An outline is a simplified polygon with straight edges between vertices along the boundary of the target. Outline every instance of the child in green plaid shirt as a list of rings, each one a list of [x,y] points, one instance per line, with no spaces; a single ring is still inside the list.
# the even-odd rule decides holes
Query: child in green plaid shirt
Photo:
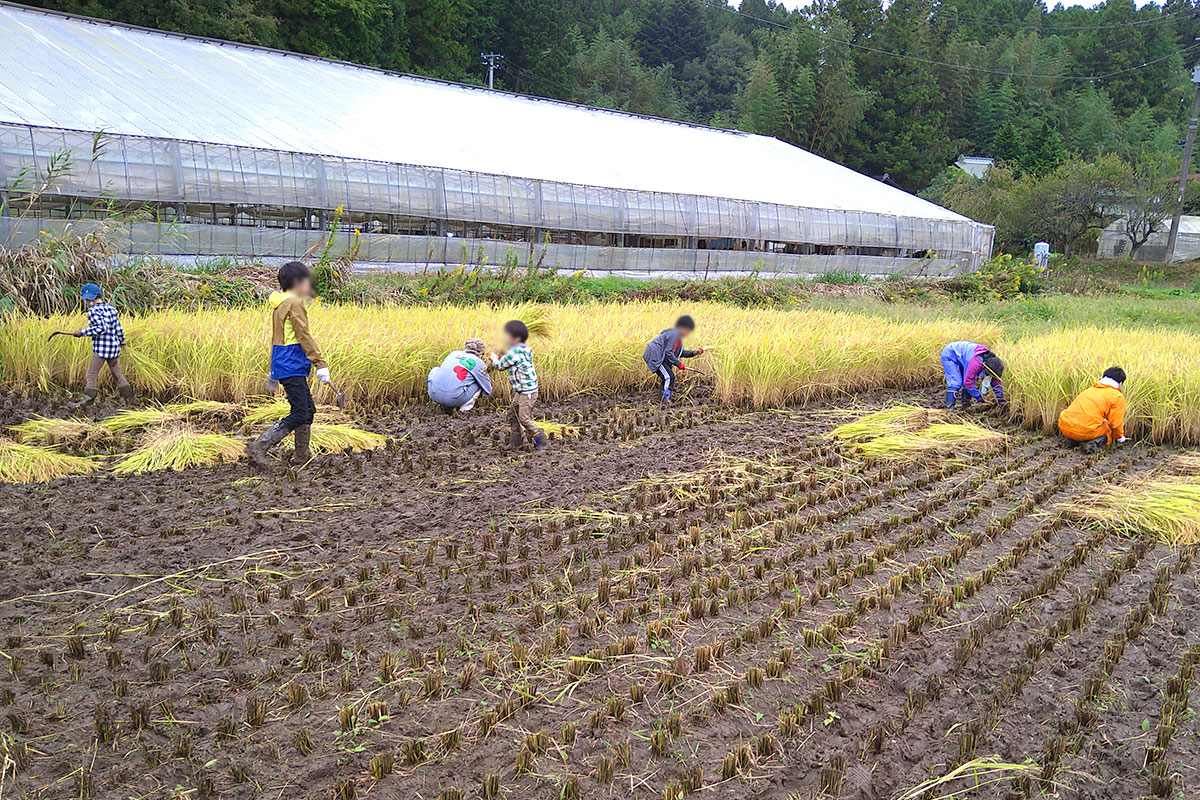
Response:
[[[500,357],[492,355],[492,363],[495,368],[508,371],[514,397],[508,413],[510,425],[510,448],[519,449],[524,446],[524,435],[527,434],[536,450],[546,450],[549,440],[533,420],[532,413],[537,401],[539,386],[537,372],[533,362],[533,353],[527,342],[529,331],[523,322],[514,320],[505,324],[503,331],[506,344],[506,353]]]

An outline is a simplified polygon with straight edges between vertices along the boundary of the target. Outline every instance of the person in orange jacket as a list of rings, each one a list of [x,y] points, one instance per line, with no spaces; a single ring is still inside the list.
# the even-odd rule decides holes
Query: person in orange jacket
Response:
[[[1122,368],[1114,366],[1105,371],[1102,378],[1077,396],[1075,400],[1060,414],[1058,423],[1060,431],[1072,444],[1081,443],[1084,453],[1092,453],[1099,447],[1116,441],[1125,443],[1124,424],[1126,401],[1121,389],[1127,375]]]

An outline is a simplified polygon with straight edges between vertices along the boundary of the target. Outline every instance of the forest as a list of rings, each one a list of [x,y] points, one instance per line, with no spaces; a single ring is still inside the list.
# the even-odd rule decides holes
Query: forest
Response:
[[[1038,236],[1051,236],[1060,251],[1083,246],[1110,218],[1099,201],[1116,193],[1146,198],[1130,236],[1132,245],[1161,227],[1165,181],[1176,171],[1192,95],[1188,72],[1198,50],[1198,7],[1185,0],[1138,8],[1132,0],[1109,0],[1093,8],[1046,6],[1038,0],[895,0],[831,0],[793,11],[768,0],[744,0],[736,7],[714,0],[170,0],[150,4],[128,0],[33,0],[35,5],[147,26],[250,43],[473,84],[485,83],[484,52],[501,53],[496,88],[776,137],[997,225],[1002,248],[1019,249]],[[1028,224],[1055,212],[1037,198],[1083,181],[1089,197],[1057,203],[1075,207],[1046,233]],[[946,169],[960,153],[994,157],[1004,165],[985,181],[973,181]]]

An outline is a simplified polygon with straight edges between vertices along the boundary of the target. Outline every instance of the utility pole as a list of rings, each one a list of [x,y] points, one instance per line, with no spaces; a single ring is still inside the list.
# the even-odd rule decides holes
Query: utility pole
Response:
[[[1198,126],[1200,122],[1200,65],[1195,65],[1192,72],[1192,81],[1196,86],[1196,93],[1185,141],[1181,167],[1178,182],[1176,203],[1167,241],[1165,259],[1169,263],[1173,258],[1179,229],[1187,181],[1190,169],[1190,164]]]
[[[496,53],[481,53],[481,62],[487,66],[488,86],[489,89],[494,89],[494,73],[496,68],[503,60],[503,55]]]

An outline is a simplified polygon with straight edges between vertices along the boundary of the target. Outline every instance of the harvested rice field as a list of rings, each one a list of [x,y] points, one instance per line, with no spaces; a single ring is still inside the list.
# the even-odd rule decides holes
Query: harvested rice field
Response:
[[[638,397],[557,399],[538,409],[544,419],[576,429],[544,453],[515,455],[502,449],[503,409],[449,418],[431,409],[390,410],[348,421],[387,440],[375,450],[326,452],[304,468],[257,474],[240,461],[121,474],[99,457],[96,471],[40,483],[0,485],[0,655],[0,754],[5,798],[773,798],[1080,798],[1195,797],[1200,790],[1200,633],[1195,549],[1148,539],[1101,490],[1179,474],[1178,448],[1144,443],[1087,455],[997,416],[943,413],[864,434],[864,415],[886,408],[882,394],[797,408],[746,410],[699,397],[664,411]],[[3,428],[67,412],[11,395],[0,399]],[[106,409],[79,436],[107,442]],[[927,450],[892,453],[910,439]],[[233,413],[221,436],[241,433]],[[28,434],[54,443],[42,424]]]

